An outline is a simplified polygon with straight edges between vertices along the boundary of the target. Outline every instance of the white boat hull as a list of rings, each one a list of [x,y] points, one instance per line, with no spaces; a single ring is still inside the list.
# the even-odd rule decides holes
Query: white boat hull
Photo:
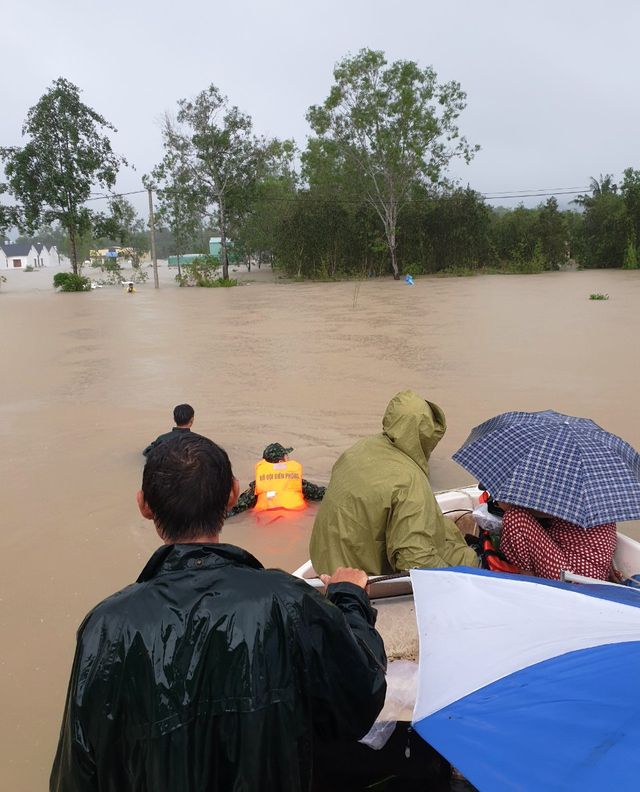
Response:
[[[389,659],[417,660],[418,647],[417,631],[410,578],[406,575],[382,579],[371,577],[369,591],[372,602],[378,613],[377,628],[384,639]],[[481,492],[477,487],[466,487],[437,493],[436,498],[443,513],[453,517],[472,510],[478,505]],[[640,573],[640,543],[623,534],[618,533],[618,540],[614,557],[614,566],[626,579]],[[322,584],[309,560],[292,574],[304,579],[312,585],[321,588]]]

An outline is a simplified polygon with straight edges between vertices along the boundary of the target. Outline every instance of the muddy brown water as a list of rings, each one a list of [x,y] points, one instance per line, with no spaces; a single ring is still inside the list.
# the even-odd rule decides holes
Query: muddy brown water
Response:
[[[76,295],[55,294],[47,287],[12,289],[9,281],[0,294],[1,380],[0,397],[0,501],[3,549],[0,582],[0,698],[2,705],[0,740],[1,788],[29,792],[45,788],[58,734],[78,623],[94,603],[132,581],[159,543],[152,526],[141,518],[133,501],[142,471],[141,448],[170,426],[172,405],[186,400],[196,407],[195,429],[225,446],[244,487],[263,446],[274,440],[293,446],[308,479],[326,483],[337,455],[359,437],[378,431],[386,403],[398,389],[413,388],[444,407],[450,426],[432,461],[432,482],[437,490],[472,482],[450,458],[475,424],[500,411],[552,409],[589,417],[640,448],[640,377],[638,343],[640,336],[640,273],[599,271],[537,275],[418,280],[414,288],[390,281],[324,284],[279,284],[269,275],[236,289],[180,290],[167,284],[157,292],[148,284],[129,296],[117,288]],[[307,558],[310,516],[258,521],[246,514],[227,523],[222,540],[243,545],[267,564],[291,570]],[[609,301],[588,301],[590,292],[609,293]],[[638,536],[635,524],[622,528]]]

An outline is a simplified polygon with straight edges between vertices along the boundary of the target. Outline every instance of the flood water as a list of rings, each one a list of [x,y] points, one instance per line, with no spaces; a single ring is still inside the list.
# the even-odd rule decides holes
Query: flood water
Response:
[[[139,516],[134,497],[141,479],[143,446],[171,426],[171,407],[186,400],[196,408],[195,431],[210,436],[226,448],[244,488],[263,447],[274,440],[293,447],[308,480],[324,483],[338,454],[361,436],[379,431],[384,407],[396,391],[411,387],[444,408],[450,426],[432,461],[432,483],[437,490],[473,482],[450,458],[473,426],[501,411],[551,409],[589,417],[640,448],[640,308],[640,273],[596,271],[537,275],[418,280],[414,288],[391,280],[320,284],[281,284],[261,272],[262,281],[231,289],[180,289],[167,285],[156,292],[148,283],[131,296],[116,288],[66,295],[35,289],[12,290],[5,284],[0,295],[1,378],[0,385],[0,492],[2,559],[0,574],[0,701],[0,763],[3,789],[28,792],[45,788],[57,739],[78,623],[94,603],[132,581],[159,543],[152,525]],[[245,546],[266,564],[292,570],[306,558],[310,518],[256,522],[251,514],[227,522],[222,540]],[[588,301],[591,292],[609,293],[609,301]]]

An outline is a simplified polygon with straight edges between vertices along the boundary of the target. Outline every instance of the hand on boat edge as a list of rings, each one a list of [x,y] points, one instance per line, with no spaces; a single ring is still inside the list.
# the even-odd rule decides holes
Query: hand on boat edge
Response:
[[[346,567],[338,567],[332,575],[325,574],[319,575],[326,588],[331,584],[338,583],[351,583],[361,588],[366,590],[368,583],[368,578],[367,573],[362,570]]]

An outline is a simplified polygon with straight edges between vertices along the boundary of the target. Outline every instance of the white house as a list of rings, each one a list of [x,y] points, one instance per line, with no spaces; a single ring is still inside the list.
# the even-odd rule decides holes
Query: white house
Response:
[[[35,268],[39,266],[38,261],[40,257],[34,245],[29,243],[21,244],[11,244],[5,243],[0,246],[4,261],[0,260],[0,265],[4,265],[4,269],[16,269],[20,268],[25,269],[28,265]]]
[[[37,252],[39,260],[38,266],[45,267],[59,266],[61,262],[61,258],[54,244],[49,247],[42,243],[38,242],[34,246]]]
[[[6,242],[0,245],[0,269],[25,269],[28,265],[35,269],[46,267],[59,267],[62,261],[55,246],[48,247],[42,243],[30,244],[32,243],[10,244]]]

